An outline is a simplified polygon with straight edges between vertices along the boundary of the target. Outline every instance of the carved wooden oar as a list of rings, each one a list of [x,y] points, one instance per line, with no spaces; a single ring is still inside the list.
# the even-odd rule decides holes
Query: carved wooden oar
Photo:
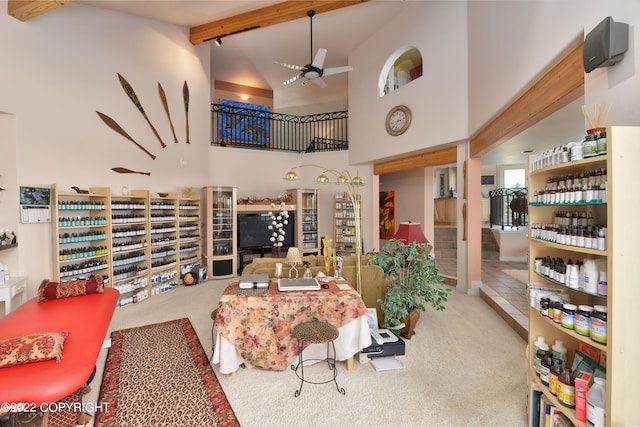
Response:
[[[157,131],[149,119],[142,106],[135,92],[131,86],[123,76],[118,73],[119,78],[122,86],[125,91],[131,100],[134,104],[139,110],[147,121],[155,135],[163,148],[167,147],[166,146],[159,135]]]
[[[113,167],[112,170],[119,173],[139,174],[150,176],[150,172],[143,172],[135,171],[122,167]]]
[[[158,83],[158,88],[161,100],[167,115],[170,125],[174,140],[175,143],[179,143],[178,142],[170,114],[165,92],[159,81]]]
[[[155,160],[156,156],[151,153],[147,150],[141,145],[137,142],[120,126],[110,117],[98,111],[96,111],[103,121],[112,129],[126,138],[132,142],[153,159]]]
[[[187,81],[185,81],[183,87],[183,97],[185,110],[186,126],[186,143],[190,145],[189,128],[189,120],[188,116],[189,102],[189,89],[187,83]]]

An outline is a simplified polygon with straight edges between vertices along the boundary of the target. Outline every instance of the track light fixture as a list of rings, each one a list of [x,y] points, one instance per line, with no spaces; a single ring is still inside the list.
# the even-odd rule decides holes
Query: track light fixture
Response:
[[[221,37],[217,37],[215,41],[215,42],[217,46],[221,46],[222,44],[222,42]]]

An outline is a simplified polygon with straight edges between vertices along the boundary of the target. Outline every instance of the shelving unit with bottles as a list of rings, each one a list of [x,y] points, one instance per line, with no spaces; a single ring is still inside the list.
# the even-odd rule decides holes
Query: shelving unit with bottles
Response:
[[[320,253],[320,248],[319,221],[320,210],[319,209],[319,193],[317,189],[291,189],[287,191],[292,194],[292,202],[296,207],[296,213],[295,218],[297,222],[296,227],[296,232],[295,245],[299,248],[303,255],[316,255]]]
[[[54,281],[62,282],[84,278],[99,274],[103,276],[105,283],[109,283],[111,274],[110,267],[110,222],[109,188],[98,187],[89,189],[87,194],[59,192],[57,185],[54,184],[52,201],[53,207],[53,249]]]
[[[201,242],[202,238],[201,233],[201,217],[200,194],[182,195],[179,200],[179,208],[178,212],[179,218],[178,224],[179,228],[179,236],[180,266],[183,271],[190,270],[191,267],[201,262]]]
[[[636,223],[640,205],[638,197],[631,192],[635,183],[640,181],[637,161],[640,157],[640,127],[613,127],[607,129],[607,154],[550,166],[531,171],[529,175],[529,206],[530,234],[538,224],[553,224],[560,210],[563,218],[593,218],[592,223],[606,227],[606,246],[604,250],[558,243],[537,237],[529,239],[529,273],[530,281],[566,289],[572,304],[603,305],[607,307],[607,325],[606,344],[598,343],[543,316],[537,308],[529,307],[529,369],[528,376],[532,392],[537,389],[572,422],[577,426],[586,426],[585,422],[577,420],[575,410],[562,405],[536,375],[533,360],[534,341],[541,335],[550,345],[559,338],[567,349],[567,366],[571,366],[577,348],[582,341],[606,353],[606,409],[607,425],[616,426],[634,425],[640,421],[640,406],[634,400],[636,385],[640,383],[640,367],[637,363],[640,346],[638,327],[640,323],[640,286],[633,286],[637,276],[633,260],[637,258],[640,229]],[[595,259],[606,266],[608,285],[606,295],[573,288],[536,272],[536,259],[544,259],[548,257],[567,260]],[[536,191],[544,189],[548,181],[560,177],[573,177],[604,168],[606,172],[606,199],[587,203],[541,203],[534,199]]]
[[[178,201],[176,193],[167,193],[161,197],[151,197],[149,201],[149,226],[150,240],[151,294],[154,295],[171,290],[178,285],[179,272],[178,249],[179,245],[178,222]]]
[[[204,250],[209,277],[222,278],[235,276],[237,269],[237,187],[209,186],[203,188],[204,194],[204,225],[205,231]]]
[[[348,256],[356,254],[356,231],[355,216],[353,208],[353,204],[347,192],[338,192],[335,196],[335,204],[334,217],[335,251],[337,256]]]
[[[151,290],[149,276],[150,256],[149,233],[149,192],[145,190],[132,190],[128,196],[111,196],[112,263],[113,275],[112,286],[119,290],[120,294],[119,305],[123,306],[144,300],[151,295]]]

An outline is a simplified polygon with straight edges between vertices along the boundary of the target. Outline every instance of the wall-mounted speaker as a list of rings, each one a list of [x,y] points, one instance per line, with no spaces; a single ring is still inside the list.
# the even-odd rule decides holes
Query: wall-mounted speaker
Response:
[[[629,38],[629,25],[625,23],[615,23],[611,17],[607,17],[594,28],[585,38],[583,52],[583,61],[585,72],[588,73],[599,67],[608,67],[613,65],[622,60],[625,52],[628,50]]]

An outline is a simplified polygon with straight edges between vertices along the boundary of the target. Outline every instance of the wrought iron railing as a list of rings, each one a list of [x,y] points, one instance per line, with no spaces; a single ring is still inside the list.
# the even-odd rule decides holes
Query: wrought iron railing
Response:
[[[342,111],[302,116],[278,113],[256,109],[234,107],[218,104],[211,104],[212,118],[212,145],[275,150],[301,153],[306,152],[335,151],[348,150],[348,111]]]
[[[507,227],[519,229],[519,227],[528,227],[527,190],[526,188],[499,188],[490,191],[490,226],[500,226],[503,231]]]

